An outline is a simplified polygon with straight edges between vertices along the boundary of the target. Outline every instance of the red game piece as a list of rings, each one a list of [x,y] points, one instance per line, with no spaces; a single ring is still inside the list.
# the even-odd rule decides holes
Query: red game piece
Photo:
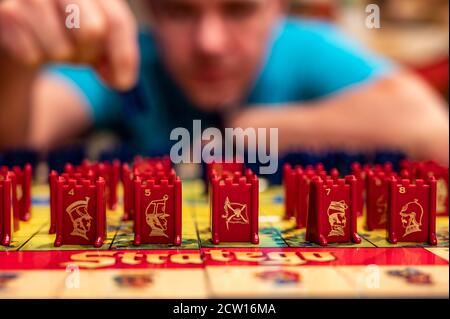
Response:
[[[411,178],[412,178],[417,176],[417,167],[419,162],[414,162],[407,160],[403,160],[399,162],[400,170],[403,170],[408,172]]]
[[[31,191],[32,171],[32,167],[30,164],[26,164],[22,170],[19,166],[14,166],[11,171],[15,177],[11,179],[12,185],[13,201],[14,215],[17,215],[20,220],[24,221],[28,221],[31,216]],[[4,178],[9,172],[9,168],[5,166],[1,168],[0,173]]]
[[[234,172],[239,172],[244,173],[245,167],[244,168],[244,163],[232,162],[229,163],[225,162],[213,162],[207,164],[207,177],[209,181],[213,175],[221,176],[226,175],[233,176]]]
[[[173,169],[168,170],[164,165],[157,165],[153,167],[148,166],[146,171],[140,171],[136,169],[132,171],[128,164],[124,164],[122,168],[122,181],[124,189],[123,188],[124,195],[123,199],[124,203],[124,214],[122,220],[126,221],[130,220],[134,220],[134,199],[134,182],[135,178],[139,177],[143,180],[157,178],[160,180],[164,178],[171,178],[176,176],[175,170]]]
[[[364,173],[365,186],[364,195],[366,206],[366,230],[382,229],[386,229],[387,225],[387,210],[389,197],[388,184],[388,180],[390,176],[397,176],[397,173],[393,172],[393,167],[391,163],[385,163],[387,164],[371,166],[365,165],[363,169]],[[406,176],[407,175],[404,171],[402,175]],[[357,195],[361,197],[361,194]]]
[[[408,172],[411,178],[415,178],[422,179],[426,180],[429,176],[434,176],[437,182],[437,195],[436,212],[437,216],[448,216],[449,212],[449,173],[448,166],[443,166],[433,161],[411,162],[413,161],[403,160],[400,164],[401,170]]]
[[[387,229],[389,190],[389,180],[391,176],[395,176],[396,174],[392,172],[387,172],[379,170],[372,170],[367,173],[367,178],[366,183],[367,187],[366,206],[366,228],[370,231],[376,229]]]
[[[243,162],[231,161],[233,162],[219,162],[213,161],[210,163],[206,163],[206,168],[205,193],[209,192],[210,183],[212,176],[233,176],[235,172],[240,172],[238,173],[245,174],[245,166]]]
[[[356,243],[360,243],[361,239],[357,233],[357,180],[352,174],[344,179],[333,180],[331,179],[324,180],[319,177],[315,177],[311,183],[308,216],[308,223],[306,233],[306,240],[315,242],[322,246],[326,246],[330,243],[352,242]]]
[[[5,180],[7,177],[10,181],[11,185],[11,195],[10,193],[11,198],[10,200],[12,205],[13,227],[14,232],[19,230],[20,226],[20,222],[21,218],[20,217],[22,212],[19,200],[19,195],[20,190],[17,184],[17,178],[14,172],[8,171],[8,167],[3,167],[0,171],[0,180]]]
[[[364,203],[368,201],[366,192],[367,190],[367,176],[370,171],[383,171],[387,173],[392,172],[393,168],[392,163],[386,163],[383,165],[378,165],[372,166],[366,165],[362,166],[357,162],[352,164],[352,175],[356,176],[357,182],[357,215],[362,216],[364,212]]]
[[[389,209],[388,213],[389,219],[388,225],[389,241],[394,244],[398,242],[427,242],[432,245],[437,245],[436,232],[436,193],[437,183],[433,176],[426,181],[419,179],[414,182],[408,179],[399,180],[395,177],[391,177],[389,184]]]
[[[134,185],[135,199],[134,203],[135,207],[135,221],[134,230],[135,232],[134,245],[138,246],[142,244],[166,244],[171,243],[174,245],[181,245],[182,227],[182,187],[181,180],[177,177],[173,176],[169,178],[158,180],[158,178],[143,180],[138,176],[134,181]]]
[[[106,205],[104,196],[105,188],[105,181],[101,177],[94,183],[88,180],[84,180],[78,181],[73,179],[67,180],[60,176],[56,183],[56,238],[54,244],[55,248],[64,245],[92,245],[97,248],[102,246],[106,235]]]
[[[145,171],[153,170],[169,172],[172,168],[172,163],[169,156],[159,157],[147,158],[139,156],[134,157],[133,169],[138,171],[140,173],[147,172]]]
[[[122,169],[123,196],[124,214],[122,220],[126,221],[134,219],[134,186],[133,179],[134,181],[134,176],[128,164],[123,164]]]
[[[442,166],[432,161],[425,161],[417,164],[416,178],[418,178],[426,180],[428,177],[433,176],[435,177],[437,185],[437,191],[436,214],[438,216],[449,216],[449,171],[448,166]]]
[[[0,240],[1,245],[8,246],[10,245],[12,236],[11,231],[11,180],[9,176],[5,178],[0,178]]]
[[[167,156],[160,158],[145,158],[138,156],[134,158],[134,163],[132,168],[127,164],[122,165],[122,181],[124,188],[124,212],[123,221],[134,220],[134,179],[137,177],[141,177],[141,179],[146,179],[158,176],[162,177],[169,175],[175,175],[170,158]]]
[[[65,165],[65,172],[72,175],[78,173],[82,174],[85,177],[91,175],[94,180],[101,177],[105,180],[105,195],[107,202],[108,208],[112,210],[116,209],[118,202],[118,195],[117,190],[119,181],[120,171],[120,161],[115,160],[111,163],[107,162],[95,163],[91,163],[85,159],[80,166],[74,167],[70,164]]]
[[[56,215],[57,213],[57,185],[58,177],[59,177],[56,171],[52,171],[49,176],[50,196],[50,223],[49,234],[53,234],[56,233],[56,229],[57,219]]]
[[[361,216],[363,215],[365,194],[366,186],[365,188],[366,180],[367,167],[363,167],[358,163],[353,163],[352,166],[352,175],[356,176],[357,182],[357,216]]]
[[[289,164],[285,164],[283,168],[283,179],[284,195],[285,213],[284,218],[289,219],[295,216],[296,212],[296,206],[295,199],[298,193],[297,175],[298,175],[297,169],[301,170],[301,167],[297,166],[294,168]]]
[[[258,177],[248,170],[246,176],[242,176],[239,172],[235,172],[234,177],[225,176],[224,178],[215,175],[211,176],[211,185],[210,202],[212,221],[211,229],[212,233],[212,242],[217,245],[221,242],[250,242],[254,244],[259,244],[258,225],[259,201],[259,184]]]
[[[303,170],[301,166],[295,166],[293,170],[290,164],[285,164],[283,177],[285,200],[285,219],[289,219],[295,216],[296,222],[296,228],[298,229],[306,227],[308,207],[309,197],[310,181],[316,176],[320,176],[324,179],[326,178],[327,174],[322,164],[317,165],[316,167],[308,166]],[[330,174],[332,179],[337,179],[339,176],[337,169],[333,169]]]
[[[14,187],[19,207],[20,220],[24,221],[28,221],[31,216],[31,191],[32,171],[32,167],[29,163],[22,169],[17,166],[13,167],[12,171],[14,172],[16,179],[16,186]]]

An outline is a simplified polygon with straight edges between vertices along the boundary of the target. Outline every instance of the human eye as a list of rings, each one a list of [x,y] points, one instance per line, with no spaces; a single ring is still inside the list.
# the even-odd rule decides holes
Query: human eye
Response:
[[[256,13],[260,6],[259,1],[251,0],[238,0],[234,1],[230,1],[226,2],[223,6],[223,10],[226,16],[235,19],[243,19],[251,17],[252,15]]]
[[[174,20],[186,20],[190,19],[195,18],[197,14],[197,10],[192,6],[188,4],[178,1],[171,1],[173,0],[168,1],[166,0],[161,2],[161,11],[165,17]]]

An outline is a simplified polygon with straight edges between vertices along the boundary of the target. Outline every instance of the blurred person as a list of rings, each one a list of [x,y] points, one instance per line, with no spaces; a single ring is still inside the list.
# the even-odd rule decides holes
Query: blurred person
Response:
[[[176,127],[191,128],[193,119],[201,119],[209,126],[269,128],[279,128],[279,151],[284,152],[297,149],[344,149],[362,151],[389,149],[404,152],[415,159],[433,159],[448,165],[448,109],[445,102],[423,82],[409,72],[370,52],[350,40],[336,28],[323,22],[289,18],[287,13],[288,0],[146,0],[151,17],[151,30],[139,32],[135,18],[124,0],[2,0],[0,5],[0,147],[25,146],[46,150],[93,127],[117,130],[141,153],[157,148],[167,151],[170,147],[169,132]],[[131,112],[121,93],[136,86],[142,88],[143,108]],[[65,28],[67,4],[77,4],[81,13],[81,26],[78,30]]]

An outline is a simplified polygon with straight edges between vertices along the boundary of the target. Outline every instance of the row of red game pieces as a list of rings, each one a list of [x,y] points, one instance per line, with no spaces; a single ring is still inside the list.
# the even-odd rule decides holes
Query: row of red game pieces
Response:
[[[170,161],[162,159],[138,159],[131,168],[127,163],[122,166],[122,179],[124,187],[124,220],[133,220],[134,245],[149,244],[166,244],[181,245],[182,235],[182,183],[171,166]],[[82,167],[72,168],[60,176],[53,171],[50,176],[51,194],[52,227],[56,232],[55,246],[66,245],[93,245],[99,248],[104,242],[106,221],[105,208],[107,199],[106,180],[111,177],[95,173],[103,170],[90,169],[85,165]],[[244,242],[259,243],[258,228],[258,207],[259,195],[258,178],[249,169],[243,174],[238,172],[229,173],[212,170],[209,178],[211,207],[211,240],[215,244],[222,242]],[[103,172],[107,175],[113,172],[105,168]]]
[[[432,162],[412,163],[403,161],[401,174],[393,173],[391,165],[362,167],[358,164],[353,165],[353,175],[348,176],[343,180],[338,178],[339,174],[335,169],[328,175],[322,165],[311,166],[304,168],[300,166],[293,168],[289,165],[284,166],[285,214],[286,219],[294,217],[298,228],[307,228],[306,239],[324,245],[330,242],[361,241],[356,233],[356,224],[357,216],[362,215],[366,201],[366,226],[368,230],[379,229],[388,229],[388,239],[392,244],[399,241],[412,242],[426,242],[436,245],[435,225],[437,206],[442,214],[448,214],[448,170]]]
[[[146,244],[166,244],[181,245],[181,234],[182,216],[181,181],[176,175],[168,159],[164,160],[138,159],[131,168],[125,164],[122,171],[122,176],[124,187],[124,207],[125,211],[124,220],[134,220],[135,245]],[[244,174],[236,171],[231,173],[212,168],[208,180],[210,188],[211,230],[211,241],[215,244],[222,242],[250,242],[254,244],[259,243],[258,228],[258,215],[259,189],[257,176],[248,169]]]
[[[365,197],[367,204],[367,225],[369,229],[388,228],[390,241],[422,241],[435,242],[435,217],[436,207],[444,206],[448,210],[448,192],[440,196],[435,195],[448,187],[448,170],[430,162],[415,163],[402,162],[401,181],[390,165],[370,167],[353,166],[353,175],[339,180],[339,172],[333,168],[328,176],[322,165],[303,168],[286,165],[284,169],[286,218],[295,216],[298,228],[307,226],[307,239],[324,245],[330,242],[360,241],[356,231],[356,216],[362,214]],[[100,247],[106,235],[106,206],[113,210],[117,204],[117,190],[120,166],[120,162],[91,164],[86,161],[79,166],[67,165],[64,173],[59,177],[55,171],[50,174],[51,211],[51,222],[50,233],[57,233],[55,245],[70,244],[92,244]],[[122,168],[122,181],[124,185],[124,220],[134,220],[135,246],[142,243],[157,244],[171,243],[178,246],[181,242],[181,182],[172,168],[170,158],[154,159],[137,158],[131,168],[125,163]],[[258,178],[249,170],[245,171],[242,163],[214,163],[208,165],[208,183],[210,190],[212,243],[240,241],[258,243]],[[9,180],[31,180],[31,167],[26,167],[23,174],[17,167],[13,174],[4,169],[4,194],[8,194]],[[1,211],[7,212],[9,196],[2,196]],[[418,178],[423,176],[437,176],[438,182],[431,178],[425,182]],[[10,230],[2,226],[2,232],[10,242]],[[1,214],[9,218],[11,214]],[[27,197],[30,203],[30,190]],[[403,234],[399,240],[397,234]],[[10,225],[7,221],[1,224]]]
[[[91,164],[85,163],[79,167],[66,166],[65,172],[60,176],[55,172],[50,173],[50,190],[51,222],[50,233],[56,232],[55,246],[66,245],[92,245],[96,247],[102,246],[106,235],[106,206],[113,210],[117,204],[117,188],[119,179],[120,165],[117,161],[113,163]],[[131,170],[126,163],[122,168],[122,181],[124,185],[124,205],[125,209],[124,220],[133,220],[134,244],[138,246],[142,244],[163,244],[172,243],[176,245],[181,245],[181,182],[166,159],[143,159],[137,158]]]
[[[23,169],[19,167],[13,167],[11,171],[7,166],[0,167],[0,245],[9,246],[11,242],[12,232],[19,230],[20,225],[20,221],[27,221],[30,219],[31,199],[31,191],[32,169],[31,165],[26,165]]]

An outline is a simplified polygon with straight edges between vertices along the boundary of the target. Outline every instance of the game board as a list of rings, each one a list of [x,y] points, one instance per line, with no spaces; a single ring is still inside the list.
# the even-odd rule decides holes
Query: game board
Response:
[[[115,211],[107,211],[108,225],[107,238],[101,248],[74,246],[53,247],[55,236],[48,233],[50,215],[48,185],[33,185],[32,218],[27,222],[21,223],[21,229],[15,233],[11,247],[0,246],[0,298],[180,298],[261,297],[319,298],[410,297],[449,297],[449,258],[448,217],[439,217],[437,221],[438,246],[433,246],[401,243],[394,245],[387,242],[385,231],[365,231],[363,217],[358,219],[358,231],[362,238],[361,244],[334,244],[324,247],[305,242],[305,229],[296,230],[292,221],[283,219],[283,192],[281,187],[272,187],[260,192],[260,241],[258,245],[236,243],[213,245],[210,240],[209,204],[203,189],[203,181],[183,181],[183,241],[181,246],[161,245],[149,245],[133,246],[132,224],[121,220],[123,212],[122,202]]]

